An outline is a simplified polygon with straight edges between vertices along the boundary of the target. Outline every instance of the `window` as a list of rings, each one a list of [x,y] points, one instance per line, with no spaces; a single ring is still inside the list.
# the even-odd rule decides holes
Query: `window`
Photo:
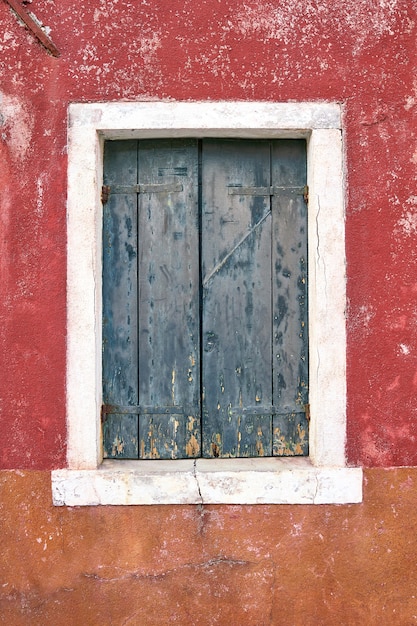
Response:
[[[161,459],[199,457],[211,458],[308,455],[308,372],[306,150],[304,139],[156,139],[152,140],[106,141],[104,150],[103,273],[103,425],[105,458]]]
[[[53,502],[59,505],[184,503],[340,503],[362,501],[362,473],[360,468],[348,468],[345,461],[346,411],[345,346],[345,278],[342,141],[339,106],[331,103],[203,103],[153,102],[149,103],[99,103],[71,105],[69,113],[68,218],[68,345],[67,370],[68,468],[53,471],[52,476]],[[202,144],[223,140],[266,140],[265,145],[271,146],[277,140],[299,140],[307,148],[307,181],[309,188],[308,223],[308,270],[309,396],[309,457],[287,458],[188,458],[176,460],[104,460],[101,432],[102,380],[102,206],[100,201],[105,141],[133,140],[137,146],[146,140],[184,140],[190,137]],[[230,182],[231,196],[227,200],[249,202],[255,197],[238,194],[237,186],[255,187],[264,185],[237,179]],[[206,243],[202,240],[197,247],[203,256]],[[200,353],[204,351],[204,310],[203,325]],[[173,235],[183,231],[174,224]],[[199,262],[201,277],[205,276],[203,264]],[[271,196],[260,196],[262,203]]]

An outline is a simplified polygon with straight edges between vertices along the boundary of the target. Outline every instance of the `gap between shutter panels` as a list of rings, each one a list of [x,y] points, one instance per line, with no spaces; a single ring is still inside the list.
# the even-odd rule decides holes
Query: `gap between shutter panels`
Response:
[[[168,458],[256,456],[308,454],[308,410],[307,263],[305,142],[301,140],[150,140],[142,141],[114,141],[105,143],[103,242],[103,427],[105,456],[109,458]],[[259,295],[266,292],[261,309],[270,301],[267,325],[259,307]],[[268,273],[267,288],[255,277],[258,272]]]

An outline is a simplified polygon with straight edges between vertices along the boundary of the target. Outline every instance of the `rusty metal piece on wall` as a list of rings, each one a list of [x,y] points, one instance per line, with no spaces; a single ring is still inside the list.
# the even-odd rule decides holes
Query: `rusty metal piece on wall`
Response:
[[[26,10],[17,0],[5,0],[33,34],[39,41],[54,57],[60,57],[60,52],[55,45],[47,33],[42,28],[40,25]]]
[[[102,187],[101,196],[101,201],[103,205],[107,203],[108,201],[109,196],[111,188],[107,185],[103,185]]]

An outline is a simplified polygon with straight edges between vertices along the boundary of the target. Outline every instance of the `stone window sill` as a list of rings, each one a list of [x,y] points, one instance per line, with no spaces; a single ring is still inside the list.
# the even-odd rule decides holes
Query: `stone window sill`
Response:
[[[105,461],[95,470],[60,469],[52,472],[52,489],[54,506],[120,505],[197,504],[342,504],[362,502],[362,469],[341,467],[314,467],[308,458],[287,458],[244,459],[157,461]]]

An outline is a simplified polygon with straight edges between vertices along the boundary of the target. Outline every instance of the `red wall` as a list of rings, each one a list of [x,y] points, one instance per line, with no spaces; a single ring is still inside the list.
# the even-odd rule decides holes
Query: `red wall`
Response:
[[[416,56],[416,9],[411,0],[393,0],[389,3],[351,0],[250,2],[229,1],[126,3],[111,1],[96,3],[35,0],[30,7],[48,27],[62,57],[52,58],[18,22],[4,1],[0,6],[1,93],[1,287],[0,320],[2,371],[0,394],[2,417],[7,439],[1,450],[2,467],[49,468],[63,465],[65,457],[64,377],[65,339],[65,247],[66,112],[69,101],[152,99],[330,100],[343,102],[347,172],[348,369],[348,454],[350,462],[367,466],[417,464],[414,428],[417,387],[415,241],[417,230],[417,193],[415,188],[417,81],[413,72]]]
[[[347,192],[348,356],[348,455],[350,462],[367,466],[417,465],[417,449],[415,432],[417,375],[416,312],[417,281],[415,277],[417,218],[416,166],[417,162],[417,80],[415,73],[417,22],[416,5],[410,0],[331,0],[217,1],[89,2],[68,3],[61,0],[35,0],[29,7],[50,30],[62,57],[54,59],[16,19],[6,2],[0,3],[1,97],[0,157],[1,215],[1,284],[0,313],[1,363],[0,402],[5,440],[0,452],[2,468],[53,468],[65,464],[65,266],[66,112],[69,101],[160,99],[203,100],[227,99],[284,101],[327,100],[343,102]]]

